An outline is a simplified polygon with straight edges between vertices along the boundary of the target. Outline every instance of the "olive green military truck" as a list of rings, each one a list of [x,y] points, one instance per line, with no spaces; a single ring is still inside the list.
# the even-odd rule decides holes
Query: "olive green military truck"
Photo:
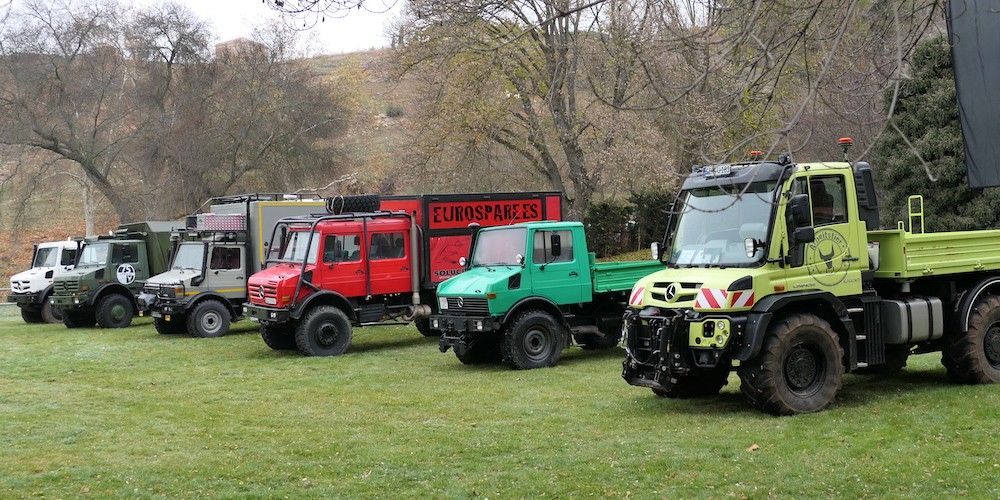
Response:
[[[738,372],[742,391],[751,404],[775,415],[819,411],[831,404],[841,389],[845,373],[891,372],[902,368],[911,353],[939,352],[950,379],[964,383],[1000,382],[1000,230],[925,233],[921,197],[910,198],[909,219],[893,229],[878,230],[879,214],[871,167],[865,163],[794,163],[786,156],[781,159],[696,168],[683,183],[660,254],[667,268],[640,279],[633,289],[631,306],[625,318],[623,378],[631,384],[650,388],[659,396],[679,398],[716,394],[726,383],[733,368]]]
[[[121,328],[129,326],[136,313],[137,307],[135,295],[150,276],[161,273],[167,269],[172,245],[170,238],[172,232],[183,226],[180,222],[150,221],[120,225],[111,235],[87,239],[74,269],[54,278],[51,304],[60,310],[65,325],[70,328],[87,327],[97,324],[105,328]]]

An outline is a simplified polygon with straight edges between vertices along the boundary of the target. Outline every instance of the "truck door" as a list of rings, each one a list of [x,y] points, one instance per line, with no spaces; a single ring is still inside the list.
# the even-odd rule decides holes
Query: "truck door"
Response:
[[[228,245],[226,246],[213,246],[209,255],[209,261],[207,269],[206,283],[210,289],[229,299],[240,299],[246,297],[246,274],[244,264],[246,256],[244,248],[240,246]]]
[[[587,255],[576,255],[571,230],[534,231],[532,238],[532,251],[530,268],[533,295],[544,296],[557,304],[566,304],[579,303],[584,301],[581,283],[586,283],[589,287],[589,279],[581,274],[581,263],[586,261]]]
[[[409,247],[409,232],[396,231],[392,232],[369,232],[368,255],[371,280],[371,294],[378,295],[396,293],[411,292],[412,284],[411,284]]]
[[[145,252],[141,250],[135,243],[117,243],[113,245],[110,266],[112,274],[112,278],[121,284],[133,288],[140,285],[148,277],[148,266],[146,265]]]
[[[815,236],[815,241],[805,244],[803,265],[787,269],[788,290],[815,289],[829,291],[837,295],[857,294],[861,292],[859,262],[860,250],[855,248],[857,224],[856,207],[851,207],[845,176],[840,173],[819,173],[807,177],[797,178],[794,193],[808,193]]]
[[[367,295],[367,277],[363,254],[362,237],[360,233],[349,232],[342,234],[327,234],[323,236],[323,242],[320,250],[322,259],[315,272],[319,275],[316,283],[323,289],[335,291],[347,297],[363,297]]]

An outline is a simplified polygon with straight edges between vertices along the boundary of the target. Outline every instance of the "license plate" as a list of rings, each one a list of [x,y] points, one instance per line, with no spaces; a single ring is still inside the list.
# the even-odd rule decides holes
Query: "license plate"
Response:
[[[150,315],[155,318],[162,318],[163,316],[161,313],[157,312],[153,311],[155,312],[151,312]]]

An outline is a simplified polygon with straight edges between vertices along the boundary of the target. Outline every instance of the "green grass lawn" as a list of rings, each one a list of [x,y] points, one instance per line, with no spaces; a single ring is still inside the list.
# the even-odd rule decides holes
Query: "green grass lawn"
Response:
[[[567,351],[559,367],[525,372],[465,366],[408,327],[358,329],[351,351],[338,358],[310,358],[267,350],[250,323],[238,323],[238,333],[217,340],[157,335],[147,320],[125,330],[68,330],[60,326],[24,325],[5,307],[0,318],[0,497],[151,496],[431,496],[485,497],[568,496],[943,496],[1000,497],[1000,386],[958,386],[947,384],[936,354],[914,357],[907,372],[891,379],[849,377],[837,405],[825,413],[778,419],[749,410],[739,394],[735,375],[718,398],[690,401],[658,400],[650,391],[626,385],[619,376],[622,352],[588,353],[578,349]]]

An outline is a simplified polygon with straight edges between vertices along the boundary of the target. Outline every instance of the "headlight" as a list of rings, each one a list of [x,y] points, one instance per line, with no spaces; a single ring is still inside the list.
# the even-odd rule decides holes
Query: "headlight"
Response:
[[[474,329],[479,331],[483,330],[483,322],[478,320],[474,322]]]
[[[266,297],[264,300],[265,303],[269,305],[276,305],[277,301],[278,300],[274,297]]]
[[[447,298],[445,297],[440,297],[439,300],[439,310],[443,310],[447,309],[448,304],[447,302]]]
[[[89,291],[90,289],[89,285],[80,285],[79,290],[81,293]]]
[[[436,319],[432,319],[431,322],[431,327],[434,329],[439,329],[439,321]]]
[[[277,315],[276,312],[270,312],[269,315],[270,319],[276,319]]]

